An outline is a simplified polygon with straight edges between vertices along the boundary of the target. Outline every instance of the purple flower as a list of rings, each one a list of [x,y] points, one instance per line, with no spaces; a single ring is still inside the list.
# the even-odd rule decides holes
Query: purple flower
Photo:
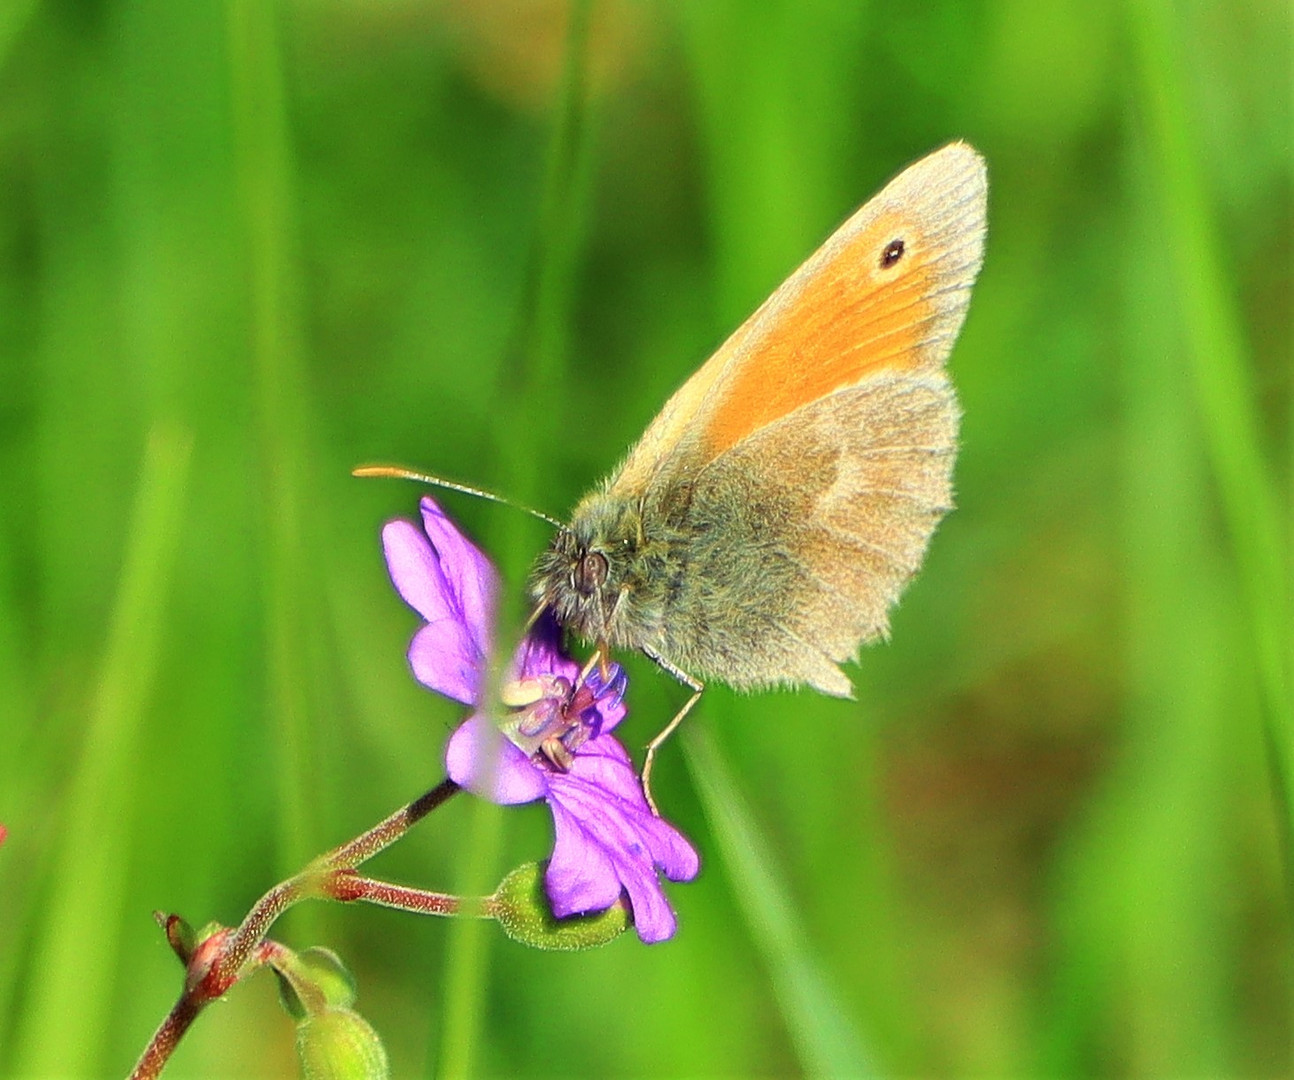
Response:
[[[595,669],[577,690],[579,666],[560,651],[558,627],[544,618],[519,646],[501,692],[512,712],[501,729],[484,713],[474,714],[453,733],[446,750],[446,767],[452,780],[502,806],[546,799],[554,818],[555,847],[546,872],[546,887],[554,913],[559,917],[605,909],[627,892],[639,938],[651,944],[672,937],[677,921],[663,891],[657,870],[673,881],[691,880],[700,869],[697,853],[677,829],[651,813],[629,755],[611,733],[624,717],[624,675],[616,664],[604,674]],[[494,599],[498,590],[498,577],[486,557],[458,531],[432,499],[422,498],[423,530],[402,519],[388,523],[382,533],[389,573],[401,597],[427,621],[411,641],[408,657],[415,677],[426,686],[465,704],[479,704],[492,640]]]

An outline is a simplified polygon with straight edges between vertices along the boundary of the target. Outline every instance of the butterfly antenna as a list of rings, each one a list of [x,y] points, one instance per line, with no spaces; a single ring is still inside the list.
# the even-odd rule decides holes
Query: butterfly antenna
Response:
[[[352,469],[352,476],[364,478],[392,478],[409,480],[473,496],[517,509],[558,528],[564,527],[564,523],[542,512],[512,501],[494,493],[400,466],[388,465],[367,465]]]

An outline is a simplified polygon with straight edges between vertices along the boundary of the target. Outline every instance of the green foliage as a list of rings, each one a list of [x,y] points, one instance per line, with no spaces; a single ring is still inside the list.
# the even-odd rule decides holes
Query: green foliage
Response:
[[[1290,770],[1292,379],[1290,5],[1263,0],[828,2],[591,3],[586,71],[568,61],[564,4],[120,0],[0,3],[0,823],[0,1074],[123,1075],[174,998],[178,972],[148,915],[157,908],[231,923],[273,882],[433,784],[458,709],[414,685],[402,656],[415,622],[385,581],[377,535],[384,519],[414,513],[416,488],[348,477],[364,461],[404,461],[562,514],[616,462],[670,392],[849,211],[906,163],[954,137],[975,143],[991,169],[988,256],[951,369],[965,412],[956,502],[884,643],[861,655],[854,702],[780,693],[741,698],[712,687],[690,719],[726,765],[693,780],[672,743],[655,770],[656,796],[704,853],[701,879],[670,890],[681,919],[675,942],[560,954],[504,946],[485,922],[417,920],[360,906],[304,904],[275,929],[275,940],[326,942],[352,958],[397,1072],[581,1076],[793,1075],[854,1053],[882,1076],[1289,1075],[1294,979],[1286,802],[1272,780]],[[495,811],[462,798],[439,810],[374,868],[385,878],[477,894],[551,843],[542,806]],[[176,1057],[175,1075],[269,1076],[290,1068],[292,1034],[251,983],[202,1015]],[[510,574],[509,601],[546,530],[499,507],[445,499]],[[625,744],[641,747],[682,702],[671,680],[632,657]]]
[[[750,811],[711,740],[695,728],[684,733],[690,771],[711,824],[717,852],[737,883],[735,899],[749,925],[754,944],[763,953],[775,994],[806,1074],[819,1077],[850,1076],[864,1078],[875,1072],[855,1026],[843,1008],[804,937],[801,922],[781,882],[775,856],[763,843]]]

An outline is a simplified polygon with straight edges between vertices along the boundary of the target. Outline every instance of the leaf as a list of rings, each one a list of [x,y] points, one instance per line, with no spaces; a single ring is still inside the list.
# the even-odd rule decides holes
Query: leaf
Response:
[[[293,979],[290,974],[276,965],[271,965],[278,983],[280,1002],[286,1012],[296,1021],[305,1022],[312,1013],[321,1011],[327,1007],[315,994],[309,985],[298,985]]]

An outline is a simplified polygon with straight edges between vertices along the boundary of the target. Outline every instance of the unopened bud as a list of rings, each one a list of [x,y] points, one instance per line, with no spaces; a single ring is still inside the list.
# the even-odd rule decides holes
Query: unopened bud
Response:
[[[167,914],[155,910],[154,919],[163,930],[170,946],[182,963],[187,966],[198,944],[198,936],[191,926],[181,917],[176,914]]]
[[[308,1080],[385,1080],[390,1075],[388,1058],[380,1038],[371,1026],[358,1014],[347,1009],[326,1010],[298,1024],[297,1047],[303,1076]]]
[[[618,936],[630,925],[629,911],[621,901],[602,912],[559,919],[554,916],[543,883],[545,864],[527,863],[512,872],[504,879],[495,895],[493,914],[506,934],[514,940],[539,949],[562,951],[575,951],[604,945]]]

